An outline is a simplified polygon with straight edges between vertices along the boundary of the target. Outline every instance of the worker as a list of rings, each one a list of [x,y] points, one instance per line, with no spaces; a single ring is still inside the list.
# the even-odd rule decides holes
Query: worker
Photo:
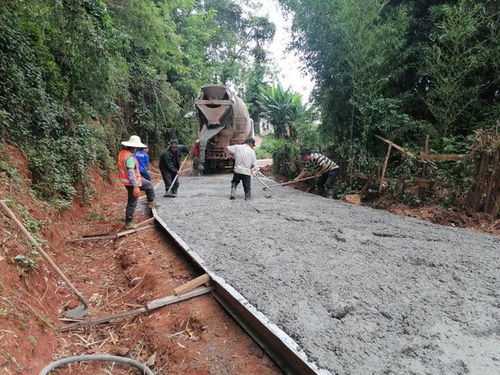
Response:
[[[305,177],[306,174],[314,175],[317,178],[316,183],[317,188],[320,194],[323,195],[326,186],[326,198],[333,198],[334,194],[334,186],[339,170],[339,166],[334,162],[324,155],[319,153],[313,153],[308,149],[302,149],[299,153],[302,160],[306,162],[304,168],[294,180],[297,181]]]
[[[160,156],[159,166],[164,182],[166,192],[164,196],[167,197],[176,197],[177,195],[179,184],[178,178],[176,178],[180,168],[180,161],[182,153],[188,153],[188,148],[184,146],[179,144],[177,140],[172,140],[169,145],[168,149]]]
[[[200,141],[198,138],[195,142],[193,147],[191,151],[192,161],[192,173],[195,177],[200,175]]]
[[[154,208],[158,207],[155,201],[155,194],[153,186],[151,182],[142,177],[139,171],[139,163],[133,154],[140,148],[146,148],[147,146],[142,143],[139,136],[132,135],[128,141],[120,142],[125,148],[121,150],[118,156],[118,169],[120,181],[125,187],[128,193],[128,197],[125,218],[126,229],[132,229],[135,227],[133,223],[133,218],[138,199],[140,194],[140,190],[145,191],[147,196],[148,206],[150,208]]]
[[[134,154],[139,164],[139,170],[142,177],[149,181],[151,181],[151,177],[148,170],[148,166],[150,163],[148,152],[148,148],[141,148]]]
[[[255,146],[255,138],[248,137],[242,145],[237,145],[227,146],[227,151],[233,155],[235,160],[234,173],[231,183],[231,188],[230,199],[235,199],[235,195],[236,189],[240,181],[242,181],[245,195],[245,200],[251,200],[251,183],[252,169],[256,167],[256,155],[254,150]]]

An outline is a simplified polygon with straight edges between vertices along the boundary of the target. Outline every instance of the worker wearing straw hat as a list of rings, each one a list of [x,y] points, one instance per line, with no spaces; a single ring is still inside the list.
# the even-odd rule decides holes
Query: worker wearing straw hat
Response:
[[[133,134],[128,141],[120,142],[125,148],[121,150],[118,156],[118,171],[120,180],[127,190],[128,196],[125,219],[126,227],[127,229],[131,229],[135,227],[133,223],[133,217],[140,193],[140,190],[145,191],[147,196],[148,206],[150,208],[155,208],[158,206],[155,202],[155,193],[152,183],[141,176],[138,162],[134,155],[135,152],[140,148],[146,148],[147,146],[141,142],[140,137]]]

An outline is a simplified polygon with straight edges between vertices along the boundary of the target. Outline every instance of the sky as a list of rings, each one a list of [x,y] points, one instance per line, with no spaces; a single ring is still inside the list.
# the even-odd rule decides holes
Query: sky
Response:
[[[295,51],[287,51],[288,46],[292,40],[291,35],[291,17],[287,17],[285,12],[282,9],[277,0],[253,0],[253,3],[261,5],[257,15],[267,16],[276,26],[276,33],[272,42],[267,48],[277,69],[278,77],[284,88],[291,87],[292,91],[299,93],[303,96],[305,103],[309,100],[310,95],[314,85],[312,77],[303,72],[302,68],[303,64]]]

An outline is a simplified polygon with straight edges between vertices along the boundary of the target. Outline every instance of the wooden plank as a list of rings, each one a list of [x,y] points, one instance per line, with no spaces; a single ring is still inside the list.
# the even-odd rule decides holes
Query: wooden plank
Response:
[[[154,223],[155,219],[156,218],[152,217],[148,219],[141,222],[136,225],[136,229],[144,226],[150,224]]]
[[[132,310],[106,315],[67,325],[56,328],[56,331],[61,332],[83,328],[112,321],[113,320],[153,311],[153,310],[172,304],[211,292],[214,287],[204,287],[195,289],[188,293],[178,296],[169,296],[150,301],[146,306]]]
[[[464,157],[466,155],[460,154],[432,154],[421,152],[420,157],[424,160],[446,161],[453,161],[458,160]]]
[[[199,287],[188,292],[177,296],[169,296],[154,300],[148,303],[147,303],[146,307],[151,310],[178,302],[208,293],[212,291],[214,287]]]
[[[204,284],[209,282],[211,279],[209,275],[208,274],[204,274],[200,276],[178,287],[174,289],[174,294],[178,296],[179,295],[184,294]]]
[[[153,225],[148,225],[142,227],[133,229],[118,233],[116,236],[118,238],[131,234],[144,230],[149,229],[155,228],[157,226]]]
[[[415,157],[413,154],[402,147],[393,142],[382,137],[378,135],[375,135],[375,137],[381,140],[390,145],[404,154],[410,157]]]
[[[155,228],[155,225],[148,225],[146,226],[145,226],[128,230],[112,235],[97,236],[89,237],[83,237],[71,239],[67,240],[67,242],[94,241],[103,240],[114,240],[140,231],[148,229]]]

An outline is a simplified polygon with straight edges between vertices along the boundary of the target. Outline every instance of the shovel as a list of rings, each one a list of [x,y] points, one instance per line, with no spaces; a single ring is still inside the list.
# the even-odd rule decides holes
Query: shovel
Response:
[[[189,155],[190,154],[186,155],[186,156],[181,164],[179,169],[167,192],[166,191],[166,195],[170,197],[174,197],[175,196],[170,194],[171,190],[175,183],[179,175],[182,170],[182,168],[186,161],[189,156]]]
[[[49,256],[39,245],[28,230],[24,226],[21,222],[10,209],[6,204],[4,200],[0,200],[0,204],[7,214],[14,222],[29,240],[32,242],[36,249],[49,264],[64,281],[67,285],[75,294],[78,298],[83,304],[73,309],[65,311],[65,316],[69,318],[78,319],[83,317],[89,313],[89,302],[76,288]]]
[[[300,182],[316,178],[316,176],[308,176],[310,177],[303,178],[296,181],[294,181],[294,180],[282,183],[270,185],[267,185],[267,186],[262,189],[264,190],[269,189],[273,187],[291,185],[289,184],[294,184]]]

